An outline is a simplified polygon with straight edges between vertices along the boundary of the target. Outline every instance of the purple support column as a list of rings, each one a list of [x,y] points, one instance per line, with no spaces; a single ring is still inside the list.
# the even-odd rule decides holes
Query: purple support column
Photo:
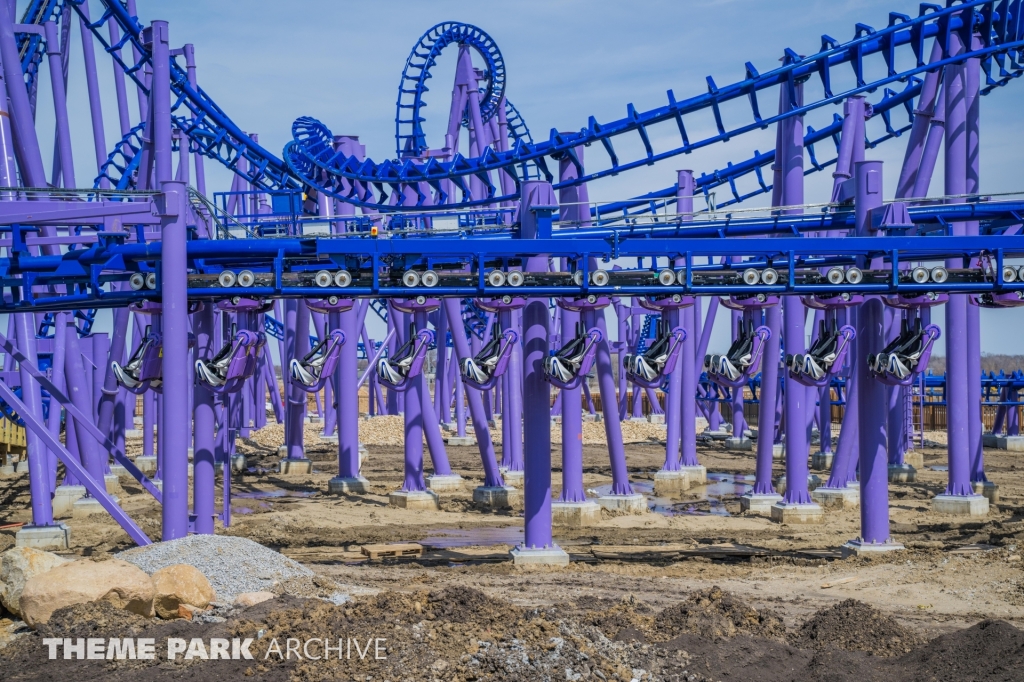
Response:
[[[169,48],[168,25],[166,21],[154,21],[145,35],[151,42],[153,72],[150,104],[153,114],[153,151],[157,182],[163,194],[162,221],[162,253],[160,275],[163,321],[163,365],[162,422],[159,428],[163,474],[163,541],[187,536],[189,518],[188,495],[188,452],[190,416],[187,407],[188,395],[191,389],[188,345],[189,323],[188,319],[186,230],[187,188],[184,183],[172,181]]]
[[[889,533],[888,463],[886,424],[888,411],[886,386],[871,377],[866,359],[870,355],[879,353],[885,345],[885,324],[883,303],[879,298],[871,297],[862,305],[858,315],[856,356],[852,365],[859,381],[858,442],[859,446],[861,533],[859,538],[844,545],[843,553],[858,553],[897,549],[903,546],[892,542]],[[866,237],[872,235],[871,218],[872,211],[882,206],[883,196],[882,161],[863,161],[854,164],[857,236]],[[867,265],[873,269],[883,267],[880,258]]]
[[[524,543],[512,550],[514,565],[536,563],[552,565],[567,565],[569,556],[552,541],[551,464],[551,404],[550,385],[544,378],[543,362],[549,353],[550,319],[547,299],[531,299],[523,311],[524,477]],[[553,207],[556,202],[551,184],[541,181],[528,181],[523,184],[520,216],[523,239],[535,239],[542,228],[550,229],[550,223],[540,216],[543,207]],[[540,254],[529,259],[524,269],[531,272],[548,272],[548,255]],[[613,391],[610,396],[613,412],[615,400]]]
[[[984,462],[981,381],[981,343],[980,310],[978,306],[967,305],[967,316],[968,404],[968,435],[971,458],[971,480],[974,491],[983,494],[990,500],[995,499],[996,485],[987,479],[984,469]],[[980,107],[981,99],[979,95],[981,72],[980,59],[970,59],[965,66],[966,103],[967,117],[967,149],[966,192],[973,194],[980,192]],[[970,236],[978,236],[980,223],[972,221],[965,224],[965,233]],[[981,48],[980,38],[975,35],[973,48]]]
[[[583,503],[587,501],[583,481],[583,465],[581,387],[569,389],[561,389],[560,393],[563,404],[562,417],[562,481],[563,487],[558,503]],[[561,328],[566,329],[575,329],[580,313],[561,309]]]
[[[613,482],[610,496],[632,496],[636,495],[630,483],[626,461],[620,422],[617,417],[616,398],[609,346],[606,336],[598,344],[596,354],[596,365],[599,388],[602,400],[604,422]],[[584,310],[583,315],[584,324],[589,330],[598,326],[597,310]]]
[[[33,430],[26,430],[26,448],[29,467],[29,481],[32,512],[32,528],[46,527],[54,525],[46,458],[47,449],[45,444]],[[31,314],[17,314],[14,319],[19,348],[33,365],[37,364],[35,337],[35,327]],[[21,368],[19,373],[22,389],[22,398],[28,408],[31,418],[41,421],[42,415],[41,395],[37,382],[26,368]],[[5,11],[0,11],[0,15],[6,15]],[[66,538],[62,546],[67,547]]]
[[[329,481],[328,488],[330,493],[366,493],[368,481],[360,475],[358,430],[359,426],[358,403],[358,364],[357,347],[359,331],[358,326],[358,314],[354,309],[340,313],[330,313],[329,326],[331,330],[340,325],[346,336],[346,342],[341,351],[341,358],[335,371],[334,382],[336,389],[336,417],[338,426],[339,458],[339,474]]]
[[[195,533],[200,534],[213,534],[215,510],[215,450],[214,433],[215,421],[213,392],[202,382],[194,381],[193,446],[194,473],[193,478],[193,507],[195,515]],[[217,351],[214,344],[215,330],[215,317],[212,303],[206,302],[203,308],[194,315],[194,330],[196,338],[195,359],[209,361]]]
[[[970,468],[971,449],[968,427],[970,392],[967,352],[968,305],[966,294],[951,294],[946,305],[946,322],[944,331],[947,363],[947,431],[949,480],[945,493],[934,498],[933,505],[936,511],[974,515],[987,514],[988,500],[974,493],[971,483]],[[967,118],[965,69],[963,65],[947,65],[944,70],[944,82],[946,113],[945,138],[945,195],[957,195],[965,193],[967,168]],[[957,33],[950,36],[952,54],[959,54],[962,50]],[[954,235],[964,235],[967,227],[962,223],[954,223],[952,229]],[[963,266],[961,259],[951,259],[945,264],[949,268],[959,268]]]
[[[404,479],[401,492],[408,494],[403,496],[392,495],[392,505],[399,499],[414,499],[417,493],[428,496],[424,479],[423,464],[423,417],[422,410],[423,404],[422,395],[425,388],[425,376],[422,372],[407,379],[408,387],[406,394],[404,420]],[[406,502],[406,504],[397,506],[413,506]],[[416,316],[425,315],[422,313],[416,313]],[[436,509],[436,499],[434,505]]]
[[[508,452],[508,458],[503,457],[502,465],[509,471],[519,472],[523,470],[522,419],[522,396],[520,383],[522,374],[521,351],[519,344],[516,344],[512,351],[506,373],[507,380],[507,389],[504,395],[503,423],[508,423],[509,435],[503,445],[503,455]],[[501,311],[499,315],[502,330],[509,328],[517,329],[518,315],[515,311]]]
[[[312,462],[304,456],[304,428],[308,399],[308,395],[290,381],[290,375],[286,370],[281,373],[285,376],[285,393],[287,400],[285,412],[285,443],[286,457],[279,462],[281,474],[307,474],[312,472]],[[310,315],[305,300],[292,300],[285,301],[285,329],[287,358],[282,358],[282,368],[292,358],[301,358],[309,351],[309,333]]]
[[[65,378],[68,394],[76,408],[84,414],[90,414],[94,403],[88,387],[82,350],[74,317],[67,315],[65,328],[59,331],[65,335],[66,352],[65,357]],[[106,457],[100,452],[99,445],[81,426],[76,424],[76,433],[81,460],[85,469],[97,483],[103,483],[104,479]]]
[[[822,509],[811,500],[808,488],[808,465],[809,453],[807,419],[812,393],[806,386],[794,381],[787,381],[785,385],[784,402],[786,433],[785,447],[786,489],[783,500],[772,507],[771,517],[773,521],[788,523],[821,522]],[[804,178],[803,117],[795,116],[780,123],[781,141],[781,156],[776,160],[782,167],[782,185],[781,202],[787,206],[796,206],[804,203],[803,182]],[[805,308],[799,296],[786,296],[783,301],[784,344],[787,354],[799,354],[805,352]],[[801,84],[795,87],[795,101],[791,101],[786,87],[780,88],[782,95],[780,110],[788,110],[803,105],[803,90]],[[795,214],[802,213],[802,209],[792,209],[786,213]]]
[[[756,447],[756,459],[755,482],[753,490],[741,497],[741,509],[768,515],[773,505],[783,498],[775,492],[772,480],[772,473],[774,446],[773,437],[776,398],[779,388],[779,375],[780,339],[782,326],[780,306],[770,306],[765,311],[765,324],[771,331],[771,337],[765,342],[761,368],[762,376],[758,408],[758,437]]]
[[[674,370],[669,376],[669,385],[666,400],[666,456],[662,469],[656,476],[655,483],[658,488],[659,478],[679,477],[680,465],[680,440],[681,412],[683,399],[682,390],[682,373],[689,363],[685,356],[678,361]],[[676,308],[662,311],[663,318],[669,330],[679,327],[680,311]],[[685,348],[680,351],[685,353]]]

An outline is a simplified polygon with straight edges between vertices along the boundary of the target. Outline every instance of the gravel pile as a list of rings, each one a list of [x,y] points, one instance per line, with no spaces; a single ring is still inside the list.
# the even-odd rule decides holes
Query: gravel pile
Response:
[[[295,578],[313,576],[311,570],[277,552],[245,538],[220,535],[191,535],[184,538],[135,548],[119,553],[117,557],[133,564],[150,574],[162,568],[177,564],[188,564],[200,570],[209,580],[215,591],[218,602],[231,603],[238,594],[259,591],[271,591],[276,584]]]

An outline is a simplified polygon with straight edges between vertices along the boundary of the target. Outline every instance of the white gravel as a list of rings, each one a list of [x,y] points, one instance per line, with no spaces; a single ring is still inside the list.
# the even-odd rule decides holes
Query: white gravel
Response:
[[[165,567],[177,564],[187,564],[196,568],[206,576],[215,590],[217,602],[231,604],[239,593],[269,591],[276,583],[293,578],[313,575],[312,571],[291,559],[260,544],[244,538],[219,535],[191,535],[184,538],[135,548],[119,553],[117,557],[133,564],[150,574]]]

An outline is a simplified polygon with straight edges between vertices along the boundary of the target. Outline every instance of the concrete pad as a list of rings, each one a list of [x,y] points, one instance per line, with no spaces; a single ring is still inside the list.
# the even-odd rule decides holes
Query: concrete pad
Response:
[[[472,446],[477,444],[475,437],[468,436],[450,436],[444,439],[446,444],[452,446]]]
[[[524,479],[524,471],[522,470],[515,471],[501,468],[500,471],[504,482],[506,486],[521,488],[523,487]]]
[[[24,526],[17,532],[15,537],[16,547],[29,547],[45,551],[70,549],[71,543],[71,529],[62,522],[51,526]]]
[[[320,434],[318,439],[322,442],[327,443],[337,444],[339,440],[337,434],[326,435]]]
[[[134,460],[136,467],[140,469],[141,472],[148,475],[154,473],[157,467],[157,456],[137,456]]]
[[[823,507],[839,509],[854,509],[859,507],[859,499],[860,493],[858,488],[844,487],[846,488],[835,488],[819,487],[811,492],[811,497],[815,502]]]
[[[655,424],[660,424],[662,425],[666,423],[664,414],[650,414],[649,419],[650,423]]]
[[[402,491],[395,491],[389,494],[389,505],[395,507],[414,510],[439,510],[439,499],[437,494],[431,491],[416,491],[412,492]]]
[[[823,521],[824,513],[822,507],[816,503],[790,504],[780,501],[771,507],[771,521],[786,524],[817,524]]]
[[[29,473],[29,464],[27,459],[23,459],[15,463],[14,468],[15,473]]]
[[[904,453],[904,463],[914,467],[915,469],[920,470],[924,468],[924,457],[922,452],[911,450]]]
[[[996,448],[999,435],[992,433],[983,433],[983,446],[985,447]]]
[[[705,485],[707,482],[707,469],[702,465],[695,465],[693,466],[683,466],[679,468],[682,472],[686,473],[691,486],[700,485]]]
[[[121,488],[119,478],[116,474],[113,473],[104,475],[104,480],[106,492],[110,494],[115,494],[121,492]]]
[[[130,481],[134,479],[125,467],[119,464],[113,464],[109,466],[111,474],[115,476],[119,479],[124,479]]]
[[[783,460],[785,451],[784,443],[774,443],[773,446],[773,460],[778,461]]]
[[[1024,452],[1024,436],[1001,436],[996,439],[996,448],[1016,452]]]
[[[882,543],[868,543],[860,539],[856,539],[847,542],[839,548],[844,559],[854,556],[876,555],[886,552],[902,550],[906,548],[901,544],[897,542],[889,541]]]
[[[714,440],[725,440],[731,437],[731,430],[723,430],[721,429],[716,431],[705,430],[702,435],[709,437]]]
[[[654,477],[654,495],[664,497],[690,489],[690,481],[687,473],[679,470],[659,470]]]
[[[745,451],[749,452],[754,450],[754,441],[748,438],[739,438],[731,436],[725,439],[725,446],[727,450],[736,451]]]
[[[810,467],[815,470],[824,471],[830,471],[834,457],[834,452],[824,452],[820,451],[812,454],[810,462]]]
[[[83,497],[87,492],[85,486],[81,485],[60,485],[55,488],[52,503],[54,517],[64,517],[72,515],[72,506],[75,501]]]
[[[125,438],[141,438],[143,435],[143,429],[125,429]]]
[[[632,513],[634,514],[647,512],[647,499],[643,494],[637,493],[625,495],[604,495],[597,498],[596,502],[600,507],[610,511]]]
[[[331,494],[365,494],[368,490],[369,482],[366,478],[360,477],[334,477],[328,481],[328,492]]]
[[[932,509],[935,513],[965,516],[986,516],[989,511],[989,500],[981,495],[952,495],[940,494],[932,498]]]
[[[445,492],[457,492],[463,490],[463,480],[461,476],[457,474],[443,475],[435,475],[426,476],[426,484],[428,489],[434,492],[440,493]]]
[[[602,415],[599,413],[592,413],[587,412],[583,414],[583,422],[598,422],[602,421]],[[641,420],[646,421],[646,419],[641,418]]]
[[[11,463],[0,466],[0,476],[13,476],[16,474],[15,469],[15,463]]]
[[[73,518],[81,518],[93,515],[102,514],[108,514],[107,510],[103,508],[98,499],[93,497],[81,497],[72,504],[72,514]],[[119,501],[117,496],[111,496],[115,503]]]
[[[531,548],[517,547],[510,551],[514,566],[539,566],[562,567],[569,566],[569,555],[556,545],[548,548]]]
[[[781,501],[782,496],[778,494],[762,494],[746,493],[740,497],[740,502],[741,510],[765,516],[770,516],[772,506]]]
[[[247,459],[245,455],[236,454],[230,457],[230,470],[234,473],[241,473],[246,471],[248,467],[247,464]]]
[[[902,465],[888,465],[888,480],[892,483],[899,483],[912,482],[916,480],[916,469],[907,463]]]
[[[580,502],[552,502],[552,525],[574,528],[578,528],[596,525],[601,521],[601,506],[597,503],[592,501]]]
[[[988,499],[990,504],[995,504],[999,502],[998,485],[990,481],[986,481],[982,482],[972,482],[972,486],[975,493]]]
[[[290,459],[284,458],[279,463],[279,474],[287,476],[290,475],[308,475],[312,473],[313,469],[312,461],[308,459]]]
[[[509,486],[479,486],[473,490],[473,499],[475,503],[483,505],[493,509],[502,509],[510,507],[519,501],[520,497],[520,491],[513,487]]]

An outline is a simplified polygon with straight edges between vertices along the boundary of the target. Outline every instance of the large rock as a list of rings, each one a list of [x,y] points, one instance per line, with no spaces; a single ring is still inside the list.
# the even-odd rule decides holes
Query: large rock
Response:
[[[65,606],[102,600],[109,601],[119,608],[147,617],[153,617],[154,584],[150,576],[134,565],[119,559],[110,559],[101,561],[81,560],[68,563],[32,577],[26,583],[19,602],[22,616],[28,625],[35,627],[40,623],[46,622],[54,611]]]
[[[20,617],[21,613],[19,601],[26,583],[31,578],[68,562],[67,560],[55,554],[28,547],[18,547],[7,551],[0,556],[0,601],[6,610],[15,615]]]
[[[187,564],[177,564],[160,569],[151,575],[155,590],[154,608],[158,616],[165,619],[179,618],[182,605],[190,605],[204,610],[215,598],[215,593],[209,581],[201,571]]]
[[[237,596],[234,603],[238,606],[247,607],[255,605],[275,598],[277,596],[274,593],[265,591],[258,591],[256,592],[241,593]]]

